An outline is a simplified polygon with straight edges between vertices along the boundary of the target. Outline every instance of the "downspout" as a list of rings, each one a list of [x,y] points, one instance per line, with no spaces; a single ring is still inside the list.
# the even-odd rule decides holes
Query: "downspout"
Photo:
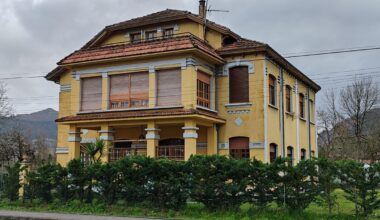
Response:
[[[284,85],[283,74],[283,70],[280,66],[279,71],[280,69],[280,128],[281,138],[282,152],[282,156],[285,157],[286,157],[285,150],[285,137],[284,120],[284,93],[283,89]]]
[[[266,57],[264,54],[264,61],[263,76],[264,80],[263,87],[264,91],[263,94],[264,114],[264,162],[267,163],[268,163],[268,158],[269,154],[268,149],[268,127],[267,122],[268,124],[267,117],[267,77],[267,70]]]
[[[311,157],[311,131],[310,118],[311,120],[310,113],[311,113],[310,110],[310,89],[308,86],[307,92],[307,96],[308,116],[307,124],[308,126],[308,140],[309,156],[309,160]]]
[[[215,91],[214,97],[215,111],[218,112],[218,85],[217,81],[218,71],[219,71],[218,67],[215,68],[214,77],[214,93]],[[216,132],[217,132],[216,136],[217,142],[217,155],[219,155],[219,147],[220,141],[219,142],[220,133],[219,135],[220,125],[218,124],[216,124]]]

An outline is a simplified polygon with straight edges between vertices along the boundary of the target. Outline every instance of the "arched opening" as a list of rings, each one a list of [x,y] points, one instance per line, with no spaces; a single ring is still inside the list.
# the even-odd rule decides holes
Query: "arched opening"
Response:
[[[289,146],[287,148],[287,156],[290,160],[290,165],[293,165],[294,158],[293,147]]]
[[[237,159],[248,159],[250,158],[249,145],[249,138],[247,137],[233,137],[229,139],[230,155],[232,158]]]
[[[301,160],[306,160],[306,149],[301,149]]]
[[[277,144],[273,143],[272,143],[270,145],[270,163],[273,163],[275,160],[277,156]]]

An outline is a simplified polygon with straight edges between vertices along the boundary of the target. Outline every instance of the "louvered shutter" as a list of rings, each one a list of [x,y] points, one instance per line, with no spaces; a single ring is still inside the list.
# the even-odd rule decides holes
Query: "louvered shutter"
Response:
[[[242,103],[249,102],[249,80],[248,67],[244,66],[238,66],[240,67],[235,67],[230,69],[229,72],[229,89],[230,103]]]
[[[181,103],[181,70],[179,69],[171,69],[169,70],[163,70],[157,71],[157,106],[171,106],[180,105]]]
[[[110,100],[111,102],[115,101],[115,102],[129,99],[129,74],[124,74],[122,75],[116,75],[110,76]]]
[[[148,106],[149,96],[149,77],[147,72],[143,72],[141,73],[135,73],[131,75],[131,107],[141,107]]]
[[[102,95],[102,78],[100,77],[94,77],[90,78],[85,78],[81,79],[81,110],[84,111],[100,110],[101,109]]]

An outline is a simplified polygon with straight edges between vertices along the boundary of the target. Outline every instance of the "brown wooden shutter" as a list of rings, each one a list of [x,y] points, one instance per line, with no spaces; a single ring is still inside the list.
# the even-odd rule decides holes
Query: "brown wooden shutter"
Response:
[[[180,105],[181,103],[181,70],[179,69],[171,69],[169,70],[161,70],[157,71],[157,106],[169,106]]]
[[[235,67],[230,69],[229,72],[229,89],[230,103],[240,103],[249,102],[249,80],[248,67],[244,66],[238,66],[240,67]]]
[[[144,73],[135,73],[131,75],[131,107],[139,107],[148,106],[149,96],[149,77],[147,72],[142,72]]]
[[[197,79],[205,83],[210,85],[210,75],[204,73],[200,71],[198,71],[197,74]]]
[[[229,148],[232,149],[249,149],[249,138],[247,137],[234,137],[229,139]]]
[[[121,75],[114,75],[110,77],[110,101],[118,101],[125,100],[129,99],[129,74],[125,74]]]
[[[84,111],[100,110],[101,109],[102,99],[102,78],[100,77],[94,77],[90,78],[85,78],[81,79],[81,110]]]

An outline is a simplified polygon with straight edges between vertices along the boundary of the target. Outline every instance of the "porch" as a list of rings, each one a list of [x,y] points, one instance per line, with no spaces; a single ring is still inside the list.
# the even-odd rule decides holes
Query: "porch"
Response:
[[[94,141],[98,138],[106,142],[106,150],[102,157],[102,162],[109,162],[117,160],[127,156],[136,155],[140,155],[158,158],[164,158],[176,160],[186,160],[192,155],[199,154],[197,155],[217,154],[217,142],[216,125],[212,123],[207,123],[194,120],[183,120],[181,121],[148,121],[144,123],[122,123],[95,125],[70,126],[71,131],[69,134],[69,139],[72,146],[68,153],[73,152],[72,158],[86,158],[85,152],[81,149],[81,145]]]

